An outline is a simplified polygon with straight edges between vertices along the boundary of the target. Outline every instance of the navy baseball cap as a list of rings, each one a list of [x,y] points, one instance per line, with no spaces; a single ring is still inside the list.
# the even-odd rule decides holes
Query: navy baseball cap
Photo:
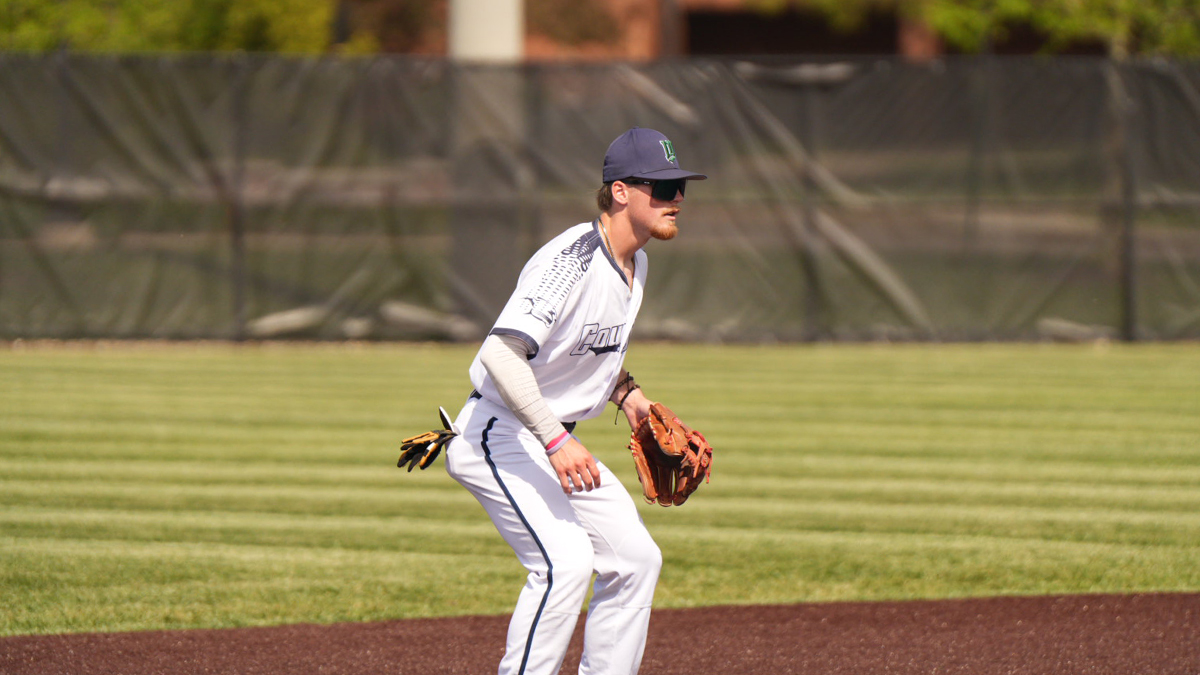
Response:
[[[633,127],[615,139],[610,145],[605,156],[602,182],[606,183],[627,178],[639,178],[651,180],[692,179],[703,180],[708,176],[680,169],[673,144],[664,134],[651,129]]]

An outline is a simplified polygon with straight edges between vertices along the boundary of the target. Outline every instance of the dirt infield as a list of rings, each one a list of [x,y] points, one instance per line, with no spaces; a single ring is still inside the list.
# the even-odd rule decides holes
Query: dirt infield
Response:
[[[1045,675],[1200,675],[1200,594],[1146,594],[863,603],[840,603],[654,611],[642,675],[876,674]],[[7,675],[158,675],[226,674],[233,675],[384,674],[417,675],[494,673],[503,647],[507,617],[468,617],[322,626],[304,625],[239,629],[0,637],[0,673]],[[582,632],[578,629],[562,672],[574,674],[579,658]]]

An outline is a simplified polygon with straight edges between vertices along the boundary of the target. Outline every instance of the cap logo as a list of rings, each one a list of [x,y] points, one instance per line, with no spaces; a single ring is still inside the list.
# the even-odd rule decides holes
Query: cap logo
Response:
[[[660,145],[663,147],[665,155],[667,161],[673,164],[676,162],[676,155],[673,144],[670,140],[664,139],[659,141]]]

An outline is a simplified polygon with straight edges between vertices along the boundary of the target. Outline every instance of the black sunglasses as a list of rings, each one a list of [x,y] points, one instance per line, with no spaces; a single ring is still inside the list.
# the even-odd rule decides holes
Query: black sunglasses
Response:
[[[659,181],[634,178],[628,178],[620,181],[629,184],[641,184],[651,186],[651,196],[655,199],[663,201],[673,201],[677,194],[685,194],[687,180],[683,179],[657,180]]]

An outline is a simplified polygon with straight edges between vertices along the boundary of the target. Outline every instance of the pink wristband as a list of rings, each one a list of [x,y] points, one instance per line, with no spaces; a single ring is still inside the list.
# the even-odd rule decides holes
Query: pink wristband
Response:
[[[571,437],[570,433],[564,430],[560,435],[553,440],[550,444],[546,446],[546,453],[548,456],[553,454],[563,447]]]

